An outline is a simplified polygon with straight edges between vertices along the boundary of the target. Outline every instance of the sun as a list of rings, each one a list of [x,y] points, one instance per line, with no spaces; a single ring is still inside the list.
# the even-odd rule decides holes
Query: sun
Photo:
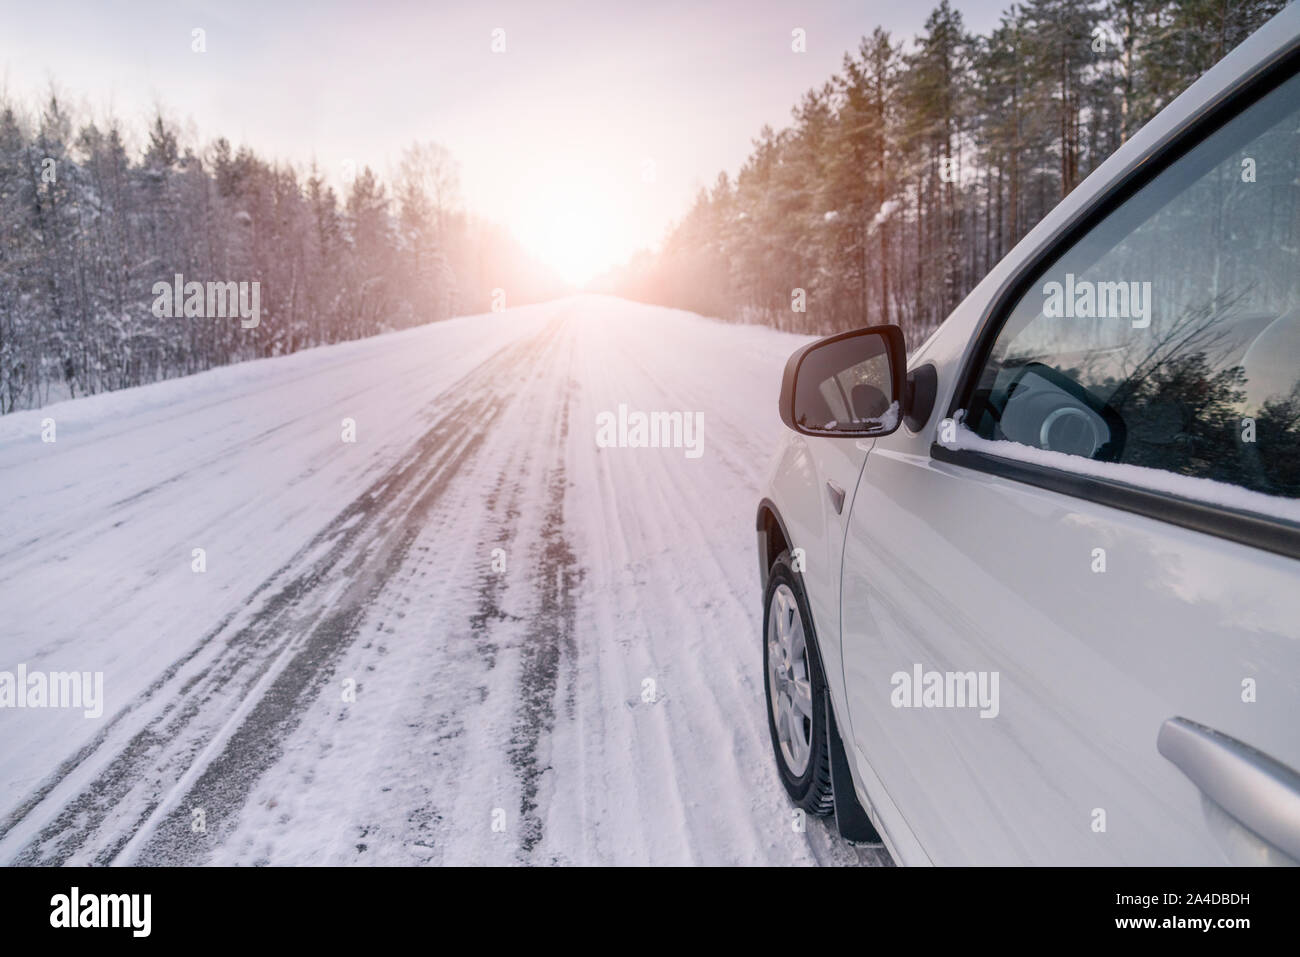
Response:
[[[609,226],[590,210],[566,209],[552,213],[544,228],[545,241],[543,247],[535,250],[536,254],[554,268],[564,280],[581,286],[610,265],[605,237]]]
[[[517,207],[511,223],[512,231],[534,256],[553,269],[566,282],[581,286],[627,257],[629,241],[626,218],[620,216],[621,198],[596,176],[590,181],[565,180],[540,183]]]

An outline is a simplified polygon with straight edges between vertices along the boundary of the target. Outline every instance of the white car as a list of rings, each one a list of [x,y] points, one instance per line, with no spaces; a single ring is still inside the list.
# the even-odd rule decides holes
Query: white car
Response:
[[[1152,864],[1295,863],[1300,857],[1300,328],[1300,4],[1292,4],[1239,47],[1126,143],[1020,242],[927,340],[907,354],[900,329],[881,325],[817,341],[791,356],[781,388],[780,413],[788,428],[756,517],[764,599],[764,671],[777,771],[794,802],[811,814],[834,813],[842,835],[883,844],[903,864]]]

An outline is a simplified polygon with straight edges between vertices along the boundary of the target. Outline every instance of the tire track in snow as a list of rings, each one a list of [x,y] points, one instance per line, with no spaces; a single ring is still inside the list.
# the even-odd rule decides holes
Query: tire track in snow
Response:
[[[558,468],[567,435],[563,378],[571,336],[561,334],[530,355],[529,362],[506,377],[515,403],[489,427],[486,443],[423,523],[412,559],[373,602],[360,628],[369,639],[354,643],[338,666],[339,675],[366,675],[366,688],[352,705],[340,705],[330,693],[316,697],[299,729],[285,742],[285,758],[249,795],[233,832],[223,836],[210,859],[222,863],[400,864],[501,863],[540,861],[535,846],[553,802],[553,728],[568,712],[574,643],[564,610],[573,603],[581,571],[556,576],[556,555],[565,567],[564,516],[556,508],[566,483]],[[509,566],[492,567],[492,548],[509,553]],[[337,790],[319,783],[345,777],[358,783]],[[506,827],[488,824],[501,809]]]
[[[492,386],[557,333],[554,322],[535,338],[505,347],[446,391],[459,398],[414,444],[411,453],[382,476],[248,598],[252,618],[219,642],[241,615],[233,613],[169,669],[142,696],[113,718],[94,740],[66,762],[0,824],[0,848],[13,831],[53,800],[67,799],[55,816],[10,857],[13,864],[58,864],[77,859],[100,864],[112,862],[133,842],[145,863],[185,861],[198,850],[186,807],[201,806],[213,822],[233,814],[260,772],[278,757],[278,739],[295,725],[297,711],[329,676],[330,663],[354,636],[357,623],[383,578],[400,566],[423,518],[450,480],[484,441],[483,423],[498,415],[506,399]],[[119,749],[73,795],[64,795],[60,786],[115,745]],[[142,728],[127,730],[131,717],[160,703]],[[144,807],[134,818],[115,813],[123,806]],[[201,654],[220,643],[213,660],[200,663]],[[146,831],[158,827],[157,836],[146,841]],[[181,806],[186,793],[196,798]],[[153,793],[142,799],[141,787]]]
[[[564,499],[567,482],[563,458],[569,430],[568,415],[568,393],[560,411],[555,458],[546,481],[547,501],[533,579],[539,602],[530,619],[521,652],[522,658],[518,689],[519,705],[508,749],[511,766],[520,783],[521,851],[528,856],[543,838],[543,821],[538,808],[538,791],[541,777],[549,768],[539,756],[539,742],[554,729],[556,700],[562,659],[575,660],[576,589],[584,576],[565,534]]]
[[[498,647],[490,626],[496,622],[520,619],[507,613],[501,605],[505,584],[504,574],[493,574],[481,577],[475,596],[476,610],[469,620],[470,634],[476,648],[489,669],[495,667]],[[503,556],[507,554],[514,540],[513,531],[520,515],[521,484],[517,477],[507,486],[507,472],[503,470],[484,503],[485,511],[494,527],[491,543],[494,550],[500,549]],[[508,496],[506,504],[502,504],[502,496]]]

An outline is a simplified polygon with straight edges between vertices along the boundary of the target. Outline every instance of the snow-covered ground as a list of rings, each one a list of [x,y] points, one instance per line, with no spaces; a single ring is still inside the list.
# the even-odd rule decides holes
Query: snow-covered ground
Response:
[[[758,488],[780,431],[774,395],[785,358],[803,339],[602,297],[584,297],[444,323],[0,418],[0,670],[103,672],[105,713],[93,719],[74,709],[0,709],[0,863],[540,864],[880,863],[884,852],[847,847],[819,820],[800,833],[774,770],[765,721],[753,524]],[[597,444],[597,417],[622,405],[633,412],[703,413],[702,455],[685,448],[624,448]],[[56,442],[42,442],[43,419],[55,420]],[[356,442],[343,441],[345,418],[354,421]],[[194,571],[194,549],[204,549],[205,572]]]

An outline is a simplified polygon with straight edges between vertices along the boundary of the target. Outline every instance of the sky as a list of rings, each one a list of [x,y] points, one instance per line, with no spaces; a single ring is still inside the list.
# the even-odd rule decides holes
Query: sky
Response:
[[[464,205],[474,213],[507,226],[537,257],[577,285],[660,241],[700,188],[739,169],[764,123],[783,128],[802,92],[825,82],[861,37],[880,24],[903,40],[919,31],[933,3],[859,2],[687,2],[680,0],[521,2],[374,0],[366,2],[243,0],[48,0],[39,4],[0,0],[0,95],[33,104],[53,86],[77,108],[79,118],[115,115],[134,131],[137,146],[156,105],[181,128],[183,140],[200,148],[221,135],[270,159],[317,166],[338,186],[350,170],[368,165],[386,179],[395,174],[403,149],[416,140],[441,143],[458,160]],[[969,30],[987,32],[1010,0],[955,0]],[[792,30],[805,31],[807,52],[792,51]],[[194,29],[203,29],[204,52],[194,52]]]

